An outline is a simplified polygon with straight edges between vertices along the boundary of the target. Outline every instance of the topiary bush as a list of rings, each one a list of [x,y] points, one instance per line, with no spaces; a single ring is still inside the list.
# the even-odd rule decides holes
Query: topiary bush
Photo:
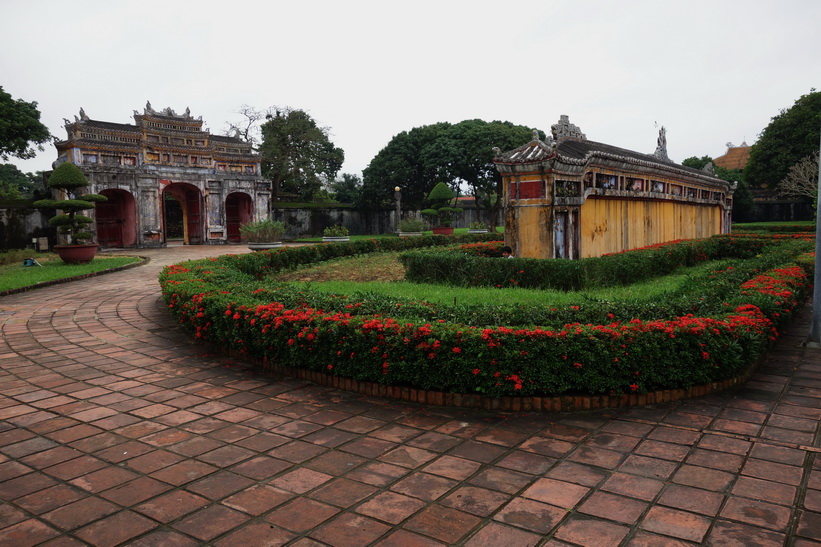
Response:
[[[78,213],[82,211],[95,208],[97,202],[107,201],[107,197],[97,194],[83,194],[81,190],[89,186],[89,182],[78,166],[65,161],[54,170],[48,180],[48,188],[62,192],[66,195],[66,199],[47,199],[35,201],[32,206],[43,209],[56,209],[63,211],[50,219],[49,224],[57,228],[59,234],[63,235],[68,244],[80,244],[93,240],[94,234],[87,230],[87,226],[94,222],[93,218]]]
[[[455,197],[449,186],[443,182],[438,182],[428,195],[429,207],[420,211],[421,214],[431,217],[433,222],[441,226],[450,227],[454,217],[463,211],[455,206]]]

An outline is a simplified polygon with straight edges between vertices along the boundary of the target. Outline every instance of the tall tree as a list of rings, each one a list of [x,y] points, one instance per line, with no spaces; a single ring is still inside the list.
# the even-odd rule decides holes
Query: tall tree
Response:
[[[396,135],[373,159],[363,173],[363,194],[369,207],[386,207],[392,203],[393,189],[398,185],[402,190],[402,204],[409,209],[420,208],[428,194],[438,182],[446,182],[457,194],[463,185],[467,185],[478,201],[479,206],[488,210],[489,219],[492,224],[496,216],[492,213],[501,206],[495,198],[500,192],[501,179],[493,163],[493,148],[497,147],[506,150],[525,144],[532,139],[532,129],[507,122],[487,122],[476,119],[453,124],[446,122],[414,128]]]
[[[686,159],[681,162],[681,165],[692,168],[701,170],[709,163],[713,161],[712,157],[706,155],[699,158],[695,156]]]
[[[0,164],[0,199],[41,199],[47,197],[49,193],[45,186],[43,174],[43,170],[36,173],[25,173],[21,171],[13,164],[5,163],[7,164]]]
[[[346,173],[343,173],[340,178],[333,181],[329,186],[329,190],[332,197],[338,202],[356,205],[360,204],[362,192],[362,180],[358,175]]]
[[[502,179],[493,162],[493,148],[498,147],[505,151],[524,145],[533,139],[533,129],[500,121],[487,122],[478,119],[462,121],[450,129],[451,137],[458,145],[459,154],[455,162],[458,179],[469,185],[479,207],[486,210],[489,223],[496,227],[502,203],[498,198],[502,193]],[[540,132],[540,138],[545,138],[544,134]]]
[[[758,141],[751,147],[749,160],[745,170],[746,180],[753,187],[762,186],[773,187],[786,177],[791,167],[818,149],[821,129],[821,93],[811,89],[809,94],[803,95],[788,109],[782,109],[778,115],[772,118],[770,123],[759,136]]]
[[[320,190],[324,182],[334,180],[344,161],[344,152],[330,141],[328,128],[319,128],[312,117],[302,110],[286,108],[277,109],[266,116],[266,122],[261,125],[262,141],[259,150],[262,162],[263,174],[272,181],[272,197],[276,201],[281,191],[293,193],[304,199],[312,199]]]
[[[20,99],[15,100],[0,87],[0,159],[5,161],[10,157],[16,157],[22,159],[28,159],[35,156],[37,150],[43,151],[42,144],[48,141],[51,135],[47,127],[40,122],[40,113],[35,102],[26,102]]]
[[[717,177],[728,182],[739,182],[733,196],[733,217],[737,220],[744,220],[752,211],[754,206],[753,197],[748,185],[745,180],[744,171],[740,169],[727,169],[714,165],[714,172]],[[686,159],[681,162],[682,165],[700,170],[713,161],[712,157],[706,155],[699,158],[695,156]]]
[[[431,189],[442,179],[438,179],[436,167],[430,169],[429,164],[431,153],[427,151],[441,136],[451,124],[444,122],[415,128],[408,131],[403,131],[392,138],[389,142],[371,161],[363,171],[363,205],[367,208],[381,208],[390,207],[393,202],[394,187],[401,188],[403,206],[410,209],[420,209]]]

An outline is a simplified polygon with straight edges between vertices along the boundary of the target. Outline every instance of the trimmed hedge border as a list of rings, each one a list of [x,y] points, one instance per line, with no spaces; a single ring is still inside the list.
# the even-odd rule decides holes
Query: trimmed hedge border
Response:
[[[408,240],[369,240],[341,244],[284,249],[251,255],[229,256],[178,264],[165,269],[160,278],[166,303],[182,324],[200,338],[225,347],[227,352],[300,378],[335,387],[407,400],[496,409],[520,408],[577,409],[632,405],[698,396],[740,385],[749,375],[778,332],[805,299],[813,262],[806,253],[807,243],[780,245],[773,236],[749,236],[680,242],[620,254],[607,259],[608,270],[624,269],[611,261],[648,263],[644,254],[698,261],[722,258],[732,248],[755,253],[749,266],[715,271],[715,281],[724,291],[715,301],[720,310],[702,317],[689,314],[671,319],[644,320],[610,316],[603,324],[568,322],[553,328],[514,327],[479,328],[457,323],[393,318],[394,312],[355,314],[360,303],[344,299],[311,306],[311,292],[299,297],[281,292],[265,279],[268,273],[306,263],[376,251],[409,249],[418,246],[461,243],[460,238],[438,236]],[[721,283],[722,275],[735,284]]]
[[[744,384],[760,365],[758,361],[742,374],[732,378],[686,389],[668,389],[649,392],[614,395],[584,395],[515,397],[511,396],[493,397],[475,394],[452,393],[388,385],[331,375],[323,372],[273,364],[267,358],[255,359],[220,346],[217,350],[224,354],[259,366],[264,370],[277,373],[323,386],[365,395],[435,406],[519,412],[570,412],[605,409],[639,407],[649,405],[667,403],[706,396],[737,388]]]

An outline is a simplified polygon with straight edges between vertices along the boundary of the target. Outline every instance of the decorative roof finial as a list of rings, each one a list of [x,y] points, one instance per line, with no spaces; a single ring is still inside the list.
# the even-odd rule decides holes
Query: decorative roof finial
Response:
[[[551,126],[552,137],[557,141],[565,139],[587,140],[585,134],[581,132],[580,128],[574,124],[570,123],[568,115],[561,115],[559,121],[555,124]]]
[[[668,155],[667,150],[666,128],[663,125],[659,130],[659,135],[657,141],[657,147],[655,151],[652,155],[658,159],[667,162],[672,163]]]

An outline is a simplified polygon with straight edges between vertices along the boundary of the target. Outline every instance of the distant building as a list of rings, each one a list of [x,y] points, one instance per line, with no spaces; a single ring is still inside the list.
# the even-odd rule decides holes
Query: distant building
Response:
[[[745,142],[738,146],[734,146],[731,142],[727,142],[727,152],[722,156],[718,157],[713,160],[713,164],[724,169],[731,170],[742,170],[745,168],[749,158],[751,147]]]
[[[734,220],[750,222],[755,221],[780,221],[811,220],[815,217],[812,206],[808,201],[780,195],[773,188],[778,181],[773,181],[769,184],[758,187],[749,187],[753,200],[752,210],[745,212],[743,218],[734,216]],[[745,141],[739,147],[728,141],[726,154],[713,160],[714,165],[730,170],[744,170],[749,160],[751,148]]]
[[[494,162],[503,179],[503,198],[505,206],[505,238],[517,257],[546,258],[586,258],[678,239],[700,238],[729,232],[734,187],[711,172],[689,168],[672,162],[668,157],[665,129],[660,130],[656,151],[652,154],[644,154],[589,140],[566,116],[561,116],[560,121],[552,127],[552,136],[542,142],[535,131],[532,142],[506,153],[496,148]]]
[[[134,247],[161,246],[172,240],[187,244],[212,244],[239,240],[239,225],[249,221],[269,217],[270,183],[261,177],[261,163],[250,144],[239,138],[213,135],[203,128],[202,117],[193,118],[188,109],[181,115],[168,108],[156,112],[148,102],[143,113],[134,112],[135,125],[92,120],[81,110],[73,122],[65,120],[67,139],[55,143],[59,156],[54,165],[67,161],[79,165],[91,183],[89,191],[107,196],[109,201],[97,205],[94,214],[98,242],[105,247]]]

